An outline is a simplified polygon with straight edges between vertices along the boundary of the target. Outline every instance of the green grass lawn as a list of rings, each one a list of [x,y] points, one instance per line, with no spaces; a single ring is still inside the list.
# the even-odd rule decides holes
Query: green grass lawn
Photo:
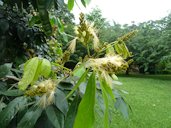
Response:
[[[129,92],[129,94],[125,94],[126,101],[129,103],[132,108],[132,111],[128,120],[123,119],[123,117],[119,114],[118,113],[112,114],[111,128],[171,128],[171,76],[167,75],[163,76],[156,75],[158,76],[142,76],[138,75],[140,76],[136,76],[122,77],[124,76],[119,77],[119,79],[123,84],[123,86],[119,87]],[[97,123],[96,128],[103,128],[100,117],[96,122]]]

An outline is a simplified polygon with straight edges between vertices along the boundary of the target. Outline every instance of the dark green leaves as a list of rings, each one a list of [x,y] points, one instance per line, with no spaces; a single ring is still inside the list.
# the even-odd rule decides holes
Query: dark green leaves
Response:
[[[45,34],[49,36],[52,34],[52,27],[49,20],[49,14],[47,10],[46,4],[46,0],[36,0],[39,13],[39,14],[42,24]]]
[[[71,11],[73,9],[74,5],[74,0],[68,0],[68,9]]]
[[[10,74],[10,70],[12,66],[12,64],[7,64],[9,63],[2,65],[0,65],[0,78],[4,77],[9,74]]]
[[[83,73],[81,77],[76,84],[67,96],[67,98],[71,96],[74,92],[75,90],[76,92],[76,90],[84,80],[86,78],[88,71],[88,70],[84,72],[84,75]]]
[[[42,109],[40,108],[30,108],[23,117],[20,121],[17,126],[17,128],[33,128],[36,123],[36,122],[40,116],[42,112]]]
[[[46,109],[46,113],[48,118],[55,128],[64,128],[64,114],[56,107],[52,105],[52,106],[47,107]]]
[[[124,99],[118,92],[119,91],[113,91],[113,92],[116,96],[116,101],[114,105],[117,110],[121,112],[125,119],[126,117],[126,119],[129,118],[129,110],[131,110],[129,104],[126,103]]]
[[[89,4],[91,0],[81,0],[81,2],[85,8],[88,4]]]
[[[67,115],[65,122],[65,128],[73,128],[74,123],[78,108],[80,101],[81,103],[81,99],[80,95],[77,95],[71,104],[68,112]]]
[[[16,98],[8,104],[6,108],[2,111],[0,113],[0,126],[3,128],[7,127],[11,120],[14,118],[18,111],[21,111],[19,110],[24,109],[25,106],[26,108],[27,101],[26,97],[19,97],[17,98]]]
[[[74,125],[74,128],[94,128],[94,123],[95,117],[94,112],[95,100],[96,84],[95,77],[95,73],[92,73],[88,81],[88,82],[87,86],[86,91],[79,106],[77,114]]]
[[[17,89],[12,89],[14,90],[1,91],[0,90],[0,95],[11,96],[19,96],[23,95],[23,92]]]
[[[65,115],[67,114],[68,109],[68,105],[66,97],[63,91],[62,91],[58,89],[57,88],[55,95],[55,104],[58,109]]]

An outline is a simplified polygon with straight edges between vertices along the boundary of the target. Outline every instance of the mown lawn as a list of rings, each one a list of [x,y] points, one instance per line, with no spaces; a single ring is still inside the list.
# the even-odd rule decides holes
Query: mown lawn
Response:
[[[154,76],[142,76],[138,75],[140,76],[119,77],[119,79],[123,84],[123,86],[119,87],[129,92],[129,94],[125,94],[124,96],[126,97],[127,102],[131,105],[132,109],[132,111],[128,120],[123,119],[123,117],[119,114],[118,113],[112,114],[111,128],[171,128],[171,76],[167,75],[159,76],[160,75]],[[102,121],[99,117],[96,122],[96,128],[103,128]]]

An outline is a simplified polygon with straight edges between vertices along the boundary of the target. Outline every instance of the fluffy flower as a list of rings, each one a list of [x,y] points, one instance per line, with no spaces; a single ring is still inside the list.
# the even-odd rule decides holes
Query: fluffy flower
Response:
[[[50,80],[46,80],[41,82],[37,85],[35,85],[25,92],[25,95],[28,96],[39,96],[38,99],[39,99],[37,103],[37,105],[38,105],[44,108],[49,105],[53,103],[54,101],[54,96],[56,87],[56,83],[52,80],[48,79]]]
[[[122,67],[126,67],[124,66],[128,64],[123,60],[123,58],[117,55],[112,55],[114,56],[107,56],[103,58],[91,59],[88,60],[85,64],[86,67],[89,68],[91,67],[93,70],[97,71],[100,77],[104,79],[110,88],[114,88],[112,86],[113,77],[111,76],[116,73],[118,71],[122,69]]]
[[[75,51],[76,46],[76,42],[77,38],[74,38],[74,39],[70,41],[70,44],[68,48],[71,52],[72,53],[76,52]]]
[[[89,59],[86,63],[86,67],[92,67],[93,69],[97,69],[103,71],[105,71],[109,73],[114,72],[112,73],[116,72],[119,68],[120,67],[123,65],[124,65],[125,62],[124,62],[123,58],[117,55],[113,56],[109,56],[102,58],[93,59]]]

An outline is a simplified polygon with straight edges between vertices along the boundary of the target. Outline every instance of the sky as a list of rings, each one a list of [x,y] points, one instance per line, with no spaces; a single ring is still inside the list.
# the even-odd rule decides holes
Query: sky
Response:
[[[80,12],[88,13],[91,12],[92,8],[98,7],[102,12],[103,17],[107,19],[109,22],[114,20],[116,23],[123,24],[131,24],[133,20],[136,23],[138,23],[150,20],[157,20],[162,18],[168,15],[171,11],[171,0],[91,0],[91,3],[85,8],[81,5],[80,0],[77,0],[79,7],[75,4],[74,8],[72,12],[74,13],[76,20],[77,23],[78,21],[78,17]]]

